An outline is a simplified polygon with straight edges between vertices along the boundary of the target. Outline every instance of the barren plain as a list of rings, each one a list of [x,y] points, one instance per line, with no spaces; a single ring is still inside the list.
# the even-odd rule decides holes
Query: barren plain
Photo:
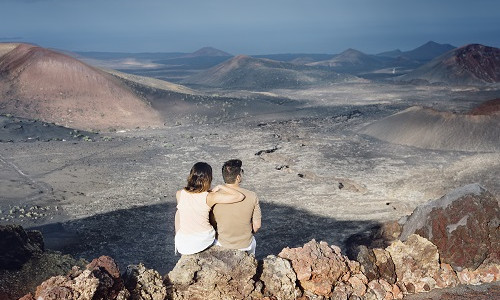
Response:
[[[204,96],[176,97],[175,109],[161,97],[151,100],[152,106],[162,114],[166,125],[157,128],[100,133],[84,140],[69,138],[67,131],[38,131],[24,140],[0,143],[0,224],[16,223],[43,231],[47,248],[89,259],[102,255],[110,255],[123,267],[141,262],[164,273],[172,269],[179,257],[174,255],[174,235],[175,191],[183,187],[190,168],[197,161],[207,161],[214,168],[214,184],[222,183],[220,168],[225,159],[240,158],[243,162],[245,187],[256,191],[260,198],[263,214],[263,227],[257,234],[257,258],[279,253],[282,248],[300,246],[312,239],[321,240],[346,248],[346,239],[356,233],[360,233],[381,222],[398,219],[411,213],[418,204],[441,196],[452,189],[469,183],[478,182],[498,197],[500,193],[500,153],[436,150],[393,144],[364,135],[359,132],[373,122],[416,105],[460,113],[468,111],[484,101],[500,97],[500,90],[494,86],[488,88],[400,85],[363,82],[355,82],[297,90],[271,90],[260,93],[246,91],[204,90]],[[490,129],[500,135],[498,127]]]

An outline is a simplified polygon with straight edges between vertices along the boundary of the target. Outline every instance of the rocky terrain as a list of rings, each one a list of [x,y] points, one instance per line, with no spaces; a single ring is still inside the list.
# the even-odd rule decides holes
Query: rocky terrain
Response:
[[[43,240],[38,231],[25,231],[19,226],[1,226],[0,232],[3,242],[0,263],[6,271],[0,272],[0,294],[8,300],[28,292],[22,299],[77,299],[84,297],[91,299],[316,299],[402,299],[409,295],[429,292],[438,289],[447,289],[424,299],[434,299],[462,291],[456,300],[468,297],[486,297],[495,298],[500,295],[497,283],[500,279],[500,238],[498,217],[500,210],[498,199],[479,185],[471,184],[452,191],[440,198],[421,205],[409,216],[397,222],[387,223],[384,228],[372,231],[368,244],[352,245],[357,252],[356,259],[347,258],[338,246],[312,240],[300,247],[282,249],[278,255],[270,255],[261,260],[256,260],[254,256],[237,250],[228,250],[215,246],[198,254],[182,256],[172,270],[164,275],[141,264],[129,266],[122,272],[111,257],[104,256],[94,259],[84,267],[80,264],[66,271],[57,266],[44,271],[48,279],[26,277],[26,273],[33,272],[38,275],[42,272],[19,267],[32,261],[38,262],[44,255]],[[27,279],[27,287],[13,286],[6,290],[6,283],[12,283],[9,278],[16,277]],[[488,284],[481,289],[464,289],[464,285]],[[50,271],[60,275],[48,278]],[[60,257],[61,261],[67,262],[68,258]],[[380,241],[390,246],[380,246]],[[37,282],[36,292],[32,282]]]

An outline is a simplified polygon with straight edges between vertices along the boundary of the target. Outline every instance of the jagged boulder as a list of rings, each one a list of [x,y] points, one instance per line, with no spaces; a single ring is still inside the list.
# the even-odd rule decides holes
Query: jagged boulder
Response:
[[[290,260],[300,285],[305,291],[310,292],[316,295],[330,297],[332,294],[335,283],[344,276],[350,272],[348,263],[349,259],[341,254],[340,248],[333,246],[330,247],[326,242],[317,242],[313,239],[302,247],[296,248],[286,248],[282,250],[278,256]]]
[[[362,271],[370,281],[375,280],[381,278],[392,284],[396,282],[396,276],[395,267],[391,257],[389,253],[383,249],[377,248],[373,249],[369,249],[365,246],[360,246],[358,255],[357,259],[361,266]]]
[[[442,263],[441,265],[440,263],[440,268],[434,278],[436,282],[436,287],[438,288],[442,288],[453,287],[459,284],[459,280],[456,273],[455,272],[451,266],[451,265]]]
[[[302,294],[296,285],[297,277],[289,261],[285,259],[271,255],[263,259],[262,272],[260,279],[263,283],[264,289],[263,296],[273,296],[279,299],[294,299]]]
[[[472,284],[474,285],[484,283],[488,283],[500,280],[500,264],[496,263],[491,260],[487,260],[482,264],[477,269],[473,270],[466,268],[459,272],[457,272],[457,276],[460,283],[465,284]]]
[[[21,225],[0,225],[0,269],[19,269],[26,261],[35,256],[40,256],[44,250],[44,244],[42,234],[38,231],[25,231]]]
[[[365,296],[365,300],[376,300],[397,299],[403,299],[403,294],[398,285],[389,283],[383,279],[374,280],[369,282],[367,292]]]
[[[481,265],[488,257],[498,264],[500,256],[500,210],[498,200],[493,195],[477,184],[471,184],[454,190],[439,199],[428,202],[416,208],[414,212],[410,215],[404,225],[400,238],[405,241],[411,234],[415,233],[428,239],[438,247],[442,262],[450,264],[456,271],[460,271],[464,268],[475,269]]]
[[[23,295],[31,291],[35,291],[37,286],[49,278],[55,276],[68,274],[74,265],[83,268],[89,263],[83,259],[77,260],[69,255],[63,255],[58,252],[46,251],[39,257],[33,257],[23,264],[20,269],[12,270],[5,270],[0,269],[0,299],[4,300],[17,299]]]
[[[167,294],[167,289],[160,274],[155,270],[146,268],[142,263],[138,265],[129,265],[124,273],[123,278],[125,286],[131,294],[130,300],[164,300]]]
[[[125,288],[116,264],[110,257],[102,256],[89,263],[84,271],[75,266],[68,276],[56,276],[44,281],[41,285],[37,287],[34,299],[52,300],[67,299],[81,299],[104,300],[124,300],[129,298],[130,294]],[[30,295],[26,295],[25,299],[34,298]]]
[[[191,255],[182,255],[178,262],[172,271],[168,273],[168,280],[171,284],[170,289],[171,296],[173,300],[182,299],[246,299],[250,298],[252,294],[260,294],[260,291],[255,291],[255,287],[256,283],[253,278],[257,272],[257,262],[254,257],[249,255],[245,252],[237,250],[226,249],[217,246],[213,246],[202,252]]]
[[[399,241],[395,241],[386,249],[390,254],[395,266],[398,282],[405,293],[415,293],[428,291],[436,286],[436,280],[433,278],[437,276],[440,267],[438,250],[436,246],[426,239],[412,233],[405,242]]]

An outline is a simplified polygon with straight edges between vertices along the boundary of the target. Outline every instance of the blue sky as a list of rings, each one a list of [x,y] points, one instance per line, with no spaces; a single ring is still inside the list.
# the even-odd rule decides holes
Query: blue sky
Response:
[[[500,0],[331,0],[254,0],[250,1],[228,0],[140,0],[0,0],[0,41],[31,42],[42,46],[75,51],[158,52],[193,52],[205,46],[211,46],[233,54],[310,53],[339,53],[348,48],[352,48],[368,53],[377,53],[398,48],[404,51],[413,49],[430,40],[460,46],[470,43],[479,43],[500,48]]]

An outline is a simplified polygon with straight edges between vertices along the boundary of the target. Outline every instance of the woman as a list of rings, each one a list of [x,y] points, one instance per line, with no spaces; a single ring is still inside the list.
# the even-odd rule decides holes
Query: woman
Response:
[[[192,168],[187,180],[187,186],[176,193],[177,203],[177,211],[175,217],[175,243],[176,251],[182,254],[192,254],[200,252],[211,246],[214,242],[215,238],[215,231],[209,221],[209,213],[214,204],[221,203],[232,203],[242,201],[245,196],[241,193],[228,187],[219,185],[210,191],[212,176],[212,169],[210,165],[204,162],[197,162]]]

